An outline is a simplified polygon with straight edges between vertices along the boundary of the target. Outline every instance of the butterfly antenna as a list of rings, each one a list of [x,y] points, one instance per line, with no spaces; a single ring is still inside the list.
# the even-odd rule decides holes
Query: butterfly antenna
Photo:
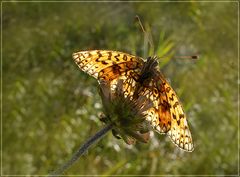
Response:
[[[197,60],[201,57],[197,54],[193,55],[189,55],[181,56],[176,55],[171,57],[173,59],[190,59]],[[168,58],[171,56],[167,55],[163,55],[163,56],[157,58],[161,59]]]
[[[177,59],[192,59],[196,60],[199,59],[199,55],[191,55],[187,56],[175,56],[172,58]]]
[[[147,42],[148,43],[150,47],[150,52],[151,50],[153,54],[154,52],[154,46],[152,37],[151,33],[147,32],[146,31],[138,15],[136,15],[135,18],[137,21],[144,35],[144,46],[147,46]],[[146,53],[146,51],[143,52]],[[146,56],[145,54],[144,56]]]

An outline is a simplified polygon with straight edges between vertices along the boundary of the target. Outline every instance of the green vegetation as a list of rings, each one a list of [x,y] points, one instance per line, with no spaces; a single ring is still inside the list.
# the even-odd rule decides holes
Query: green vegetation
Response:
[[[77,2],[73,3],[28,3],[6,2],[2,3],[2,94],[2,170],[5,175],[17,174],[21,175],[34,174],[45,175],[67,161],[81,144],[88,138],[104,126],[98,118],[98,114],[102,109],[102,103],[98,94],[97,81],[79,70],[72,58],[72,53],[80,50],[99,49],[117,50],[145,57],[144,52],[143,35],[134,21],[134,17],[137,13],[152,32],[154,44],[158,55],[179,56],[185,55],[200,54],[200,60],[173,59],[165,58],[160,60],[161,70],[170,81],[179,96],[186,111],[195,146],[195,150],[191,153],[183,152],[173,145],[168,137],[155,133],[147,144],[138,143],[133,146],[125,144],[123,140],[118,140],[110,133],[90,149],[86,155],[77,161],[65,174],[98,175],[137,175],[141,174],[178,175],[190,174],[219,175],[232,175],[238,172],[238,98],[238,48],[237,44],[238,4],[234,2],[192,2],[179,3],[130,3],[126,2],[90,3]]]

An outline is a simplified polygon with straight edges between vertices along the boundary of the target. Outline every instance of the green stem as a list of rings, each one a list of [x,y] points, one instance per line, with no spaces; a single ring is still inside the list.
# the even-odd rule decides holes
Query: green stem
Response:
[[[93,136],[88,139],[74,154],[71,159],[64,164],[58,169],[50,174],[49,177],[53,176],[57,176],[60,175],[76,162],[78,158],[79,158],[88,150],[90,146],[98,140],[99,140],[110,130],[111,130],[113,125],[112,124],[108,124],[108,125],[99,131]]]

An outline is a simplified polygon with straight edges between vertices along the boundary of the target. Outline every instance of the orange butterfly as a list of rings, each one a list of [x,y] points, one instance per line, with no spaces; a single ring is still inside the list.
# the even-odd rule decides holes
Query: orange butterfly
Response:
[[[112,92],[116,89],[117,81],[120,79],[124,81],[123,85],[124,87],[124,95],[133,98],[142,95],[152,100],[154,106],[147,110],[146,118],[157,132],[162,133],[166,133],[170,137],[174,144],[183,150],[190,151],[194,149],[190,130],[187,123],[186,116],[176,94],[159,70],[158,65],[157,57],[150,57],[146,60],[136,56],[117,51],[101,50],[93,50],[89,51],[81,51],[73,54],[73,58],[74,60],[81,70],[87,73],[100,81],[106,81],[110,84]]]

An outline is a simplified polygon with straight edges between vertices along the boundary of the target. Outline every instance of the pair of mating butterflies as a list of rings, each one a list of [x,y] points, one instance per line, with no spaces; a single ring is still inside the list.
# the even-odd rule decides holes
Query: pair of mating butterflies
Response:
[[[81,51],[73,54],[73,58],[74,60],[81,70],[87,73],[100,81],[105,81],[109,83],[112,90],[114,90],[119,79],[123,80],[124,91],[124,95],[131,98],[142,95],[148,97],[153,102],[153,106],[147,110],[146,116],[146,120],[148,120],[153,128],[160,133],[167,133],[167,134],[176,146],[186,151],[193,151],[193,144],[191,134],[187,122],[186,117],[181,104],[176,94],[159,70],[158,65],[157,57],[150,57],[146,60],[139,57],[121,52],[105,50],[92,50],[90,51]]]

